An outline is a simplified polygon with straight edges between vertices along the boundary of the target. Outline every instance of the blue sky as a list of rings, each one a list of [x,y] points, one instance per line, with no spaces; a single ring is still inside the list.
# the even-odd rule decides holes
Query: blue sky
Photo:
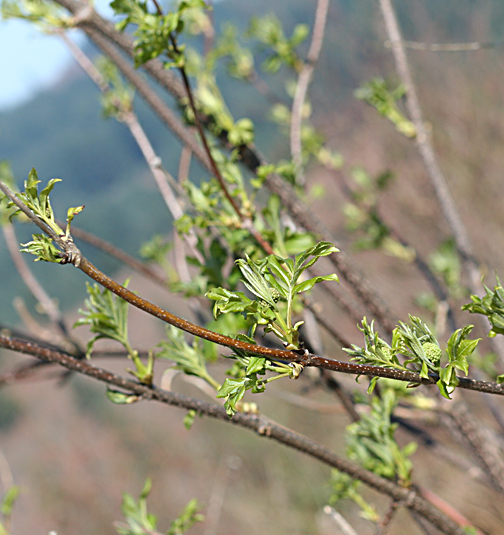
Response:
[[[9,109],[25,102],[40,90],[50,86],[73,60],[60,38],[43,34],[30,24],[24,21],[10,20],[4,20],[0,18],[0,111]],[[77,40],[83,41],[82,33],[78,30],[71,32]],[[104,6],[109,11],[104,0],[99,1],[95,4]],[[104,12],[103,8],[99,11]]]
[[[1,75],[0,92],[0,111],[13,107],[26,101],[38,91],[51,84],[71,61],[70,55],[67,51],[65,46],[58,37],[45,35],[41,33],[27,22],[12,20],[0,20],[0,71]]]

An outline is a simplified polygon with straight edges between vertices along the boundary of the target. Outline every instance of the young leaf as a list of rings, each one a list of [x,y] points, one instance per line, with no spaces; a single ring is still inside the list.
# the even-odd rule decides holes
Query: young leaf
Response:
[[[191,347],[186,341],[182,331],[172,326],[167,326],[166,331],[168,341],[162,341],[158,344],[162,349],[157,355],[158,358],[168,359],[176,363],[176,368],[189,375],[200,377],[216,390],[220,388],[219,383],[208,373],[203,356],[203,350],[196,339]]]
[[[92,286],[87,282],[88,299],[85,302],[86,308],[78,310],[84,317],[80,318],[73,326],[76,327],[83,325],[89,325],[92,332],[97,334],[87,343],[86,357],[89,358],[92,352],[94,344],[97,340],[105,338],[116,340],[124,346],[129,355],[133,355],[133,350],[130,345],[128,339],[128,329],[127,325],[128,315],[128,302],[116,296],[107,289],[103,289],[97,284]],[[124,286],[127,286],[129,281],[125,281]]]

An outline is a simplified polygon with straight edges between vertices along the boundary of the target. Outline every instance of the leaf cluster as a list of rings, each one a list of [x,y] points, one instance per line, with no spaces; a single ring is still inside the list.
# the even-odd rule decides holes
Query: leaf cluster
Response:
[[[172,326],[167,326],[166,330],[167,340],[161,341],[158,345],[162,349],[156,354],[157,358],[167,359],[175,362],[176,368],[189,375],[199,377],[206,381],[210,386],[216,390],[220,389],[220,384],[208,373],[205,362],[203,349],[201,343],[195,339],[191,346],[186,341],[183,332]]]
[[[415,371],[423,378],[428,379],[433,376],[438,376],[437,385],[442,395],[447,399],[459,383],[455,370],[461,370],[467,376],[469,364],[467,359],[474,351],[480,339],[468,340],[467,338],[474,326],[469,325],[455,331],[448,340],[445,352],[447,360],[443,366],[442,357],[442,351],[439,343],[425,323],[419,318],[410,315],[410,324],[399,322],[399,325],[393,332],[391,345],[379,337],[378,332],[374,332],[373,321],[370,326],[364,318],[359,329],[363,332],[366,344],[362,347],[354,345],[350,348],[344,349],[354,361],[364,364],[368,364],[405,371]],[[369,392],[372,392],[378,379],[376,376],[371,382]],[[406,358],[402,363],[398,360],[400,355]]]
[[[384,116],[393,123],[397,131],[409,138],[416,136],[416,130],[412,122],[407,119],[397,106],[397,102],[403,97],[406,91],[405,86],[399,85],[395,90],[390,90],[387,83],[383,78],[375,77],[369,82],[357,89],[354,94],[357,99],[365,101],[376,109],[380,115]]]
[[[231,377],[226,378],[217,395],[218,398],[225,398],[225,409],[230,417],[243,407],[241,403],[246,391],[249,390],[253,393],[263,393],[267,383],[282,377],[297,378],[302,371],[302,367],[296,363],[286,364],[279,362],[274,362],[264,357],[259,357],[238,349],[234,349],[232,354],[228,357],[235,360],[234,364],[231,369],[227,372]],[[254,344],[253,338],[245,335],[238,334],[235,339]],[[265,375],[268,371],[276,374],[266,379],[262,379],[260,376]]]
[[[10,522],[10,518],[16,501],[21,491],[20,487],[13,485],[6,489],[0,505],[0,509],[2,520],[0,523],[0,535],[9,535],[9,531],[7,528]]]
[[[410,262],[415,257],[415,251],[411,248],[405,246],[392,236],[391,229],[383,220],[379,212],[379,205],[380,196],[389,185],[393,178],[392,172],[386,171],[373,178],[361,167],[355,167],[351,174],[353,185],[350,195],[351,202],[346,203],[343,209],[346,220],[346,227],[348,231],[353,233],[357,232],[361,235],[354,241],[353,246],[358,250],[374,250],[378,249],[391,256]]]
[[[115,527],[119,535],[145,535],[149,533],[159,532],[157,526],[157,517],[153,514],[148,512],[147,505],[147,498],[151,490],[152,484],[151,480],[147,479],[141,492],[138,501],[128,493],[124,492],[121,509],[127,524],[116,522]],[[194,499],[189,502],[178,516],[172,523],[170,529],[165,533],[168,535],[181,535],[189,529],[197,522],[203,521],[204,517],[198,511],[199,506],[198,501]]]
[[[268,50],[270,54],[264,62],[262,66],[264,70],[275,74],[283,64],[299,72],[302,66],[302,61],[297,53],[296,49],[307,37],[309,33],[309,27],[305,24],[300,24],[296,25],[290,38],[287,38],[282,27],[280,20],[274,14],[270,14],[260,17],[252,17],[247,32],[247,36],[254,38],[262,44],[264,48]]]
[[[411,485],[412,464],[409,458],[414,452],[417,446],[415,442],[411,442],[403,448],[399,447],[394,437],[398,424],[392,422],[391,417],[397,403],[396,394],[393,389],[384,389],[379,396],[374,396],[371,401],[370,412],[362,414],[359,420],[347,427],[346,439],[347,443],[347,453],[350,459],[354,460],[362,466],[380,476],[395,480],[403,486]]]
[[[501,285],[498,276],[497,278],[497,285],[495,286],[493,291],[485,286],[485,296],[481,297],[481,298],[475,295],[470,296],[472,303],[466,304],[462,308],[470,313],[479,314],[486,316],[490,322],[492,327],[489,334],[490,337],[494,337],[498,334],[504,334],[504,290]]]
[[[136,67],[140,66],[152,59],[164,55],[168,58],[167,67],[180,67],[184,65],[183,46],[175,47],[170,39],[175,35],[181,33],[184,29],[184,13],[192,9],[207,9],[208,7],[203,0],[183,0],[177,4],[177,9],[164,15],[160,13],[150,13],[147,1],[137,0],[113,0],[110,4],[116,15],[122,15],[126,16],[115,27],[120,31],[124,31],[128,25],[132,24],[136,26],[134,33],[136,37],[134,57]]]
[[[107,85],[107,89],[103,92],[101,97],[102,107],[102,112],[104,117],[113,117],[122,122],[125,114],[132,111],[133,104],[134,90],[129,86],[124,83],[115,64],[111,60],[101,55],[96,62],[96,66],[102,76],[104,81]]]
[[[88,297],[85,301],[85,308],[78,310],[83,316],[74,324],[74,328],[85,325],[89,326],[91,332],[96,334],[87,342],[86,351],[86,357],[90,358],[95,342],[101,339],[109,339],[117,341],[124,347],[129,357],[135,363],[135,371],[128,370],[144,384],[152,385],[154,360],[151,354],[146,365],[142,363],[137,351],[131,345],[128,338],[128,302],[115,295],[110,291],[96,284],[92,285],[86,282]],[[117,403],[131,403],[131,399],[114,395],[119,393],[112,391],[108,398]],[[124,287],[128,286],[129,280],[125,280]]]
[[[57,29],[68,28],[73,26],[72,18],[64,14],[63,10],[56,4],[51,2],[44,2],[36,0],[24,0],[18,1],[2,0],[1,7],[1,14],[3,19],[7,19],[14,18],[28,21],[37,25],[43,32],[52,33]]]
[[[67,241],[71,240],[70,231],[70,226],[74,217],[84,209],[84,206],[69,208],[67,212],[67,223],[65,231],[56,223],[49,196],[56,183],[62,181],[59,179],[51,179],[39,194],[38,189],[39,180],[36,170],[32,169],[29,174],[28,179],[24,184],[25,191],[18,193],[18,196],[27,207],[41,220],[63,241]],[[37,234],[33,234],[32,241],[24,244],[23,252],[28,252],[37,256],[36,261],[61,262],[64,255],[54,244],[52,239],[45,235]],[[22,213],[20,209],[16,209],[10,216],[11,221],[16,216]],[[10,200],[7,205],[7,210],[16,205]]]
[[[254,320],[253,333],[258,325],[263,325],[266,332],[273,332],[282,342],[287,349],[300,349],[298,329],[303,322],[293,323],[293,305],[295,296],[311,289],[315,284],[324,281],[338,281],[338,277],[334,274],[301,280],[303,273],[322,257],[338,251],[330,242],[320,242],[295,256],[294,260],[271,255],[263,259],[255,261],[248,257],[235,261],[244,277],[242,282],[256,299],[249,299],[243,292],[235,291],[230,291],[224,288],[215,288],[207,292],[206,296],[215,302],[213,309],[214,317],[231,312],[240,312]],[[279,307],[279,302],[285,302],[286,306],[284,311]]]

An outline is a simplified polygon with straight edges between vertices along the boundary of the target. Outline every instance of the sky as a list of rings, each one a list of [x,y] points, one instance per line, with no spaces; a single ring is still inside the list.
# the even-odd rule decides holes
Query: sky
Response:
[[[59,36],[44,35],[28,22],[15,20],[4,20],[0,18],[0,112],[10,109],[24,103],[41,90],[50,86],[58,79],[73,60]],[[82,43],[83,39],[81,31],[70,32],[78,42]],[[103,13],[104,9],[99,7],[107,5],[105,1],[98,1],[98,10]]]

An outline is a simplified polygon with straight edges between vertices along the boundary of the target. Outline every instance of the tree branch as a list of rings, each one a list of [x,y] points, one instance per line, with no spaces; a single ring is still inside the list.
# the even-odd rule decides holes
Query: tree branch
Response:
[[[300,171],[302,166],[301,130],[303,105],[305,101],[308,88],[313,76],[314,69],[319,57],[323,42],[329,4],[329,0],[318,0],[317,3],[311,42],[306,61],[304,63],[298,78],[292,106],[290,133],[290,145],[291,153],[296,170],[296,173]]]
[[[463,535],[464,531],[454,522],[424,499],[414,490],[402,487],[391,481],[376,475],[349,461],[341,458],[325,447],[274,422],[261,415],[237,413],[230,418],[222,406],[205,402],[176,393],[146,386],[62,353],[37,346],[31,343],[5,337],[0,335],[0,347],[28,354],[45,361],[58,363],[69,370],[83,374],[110,385],[118,387],[147,400],[154,400],[181,408],[195,411],[199,414],[237,425],[254,431],[258,434],[276,441],[306,454],[363,482],[372,488],[400,502],[404,502],[407,507],[418,513],[447,535]]]

